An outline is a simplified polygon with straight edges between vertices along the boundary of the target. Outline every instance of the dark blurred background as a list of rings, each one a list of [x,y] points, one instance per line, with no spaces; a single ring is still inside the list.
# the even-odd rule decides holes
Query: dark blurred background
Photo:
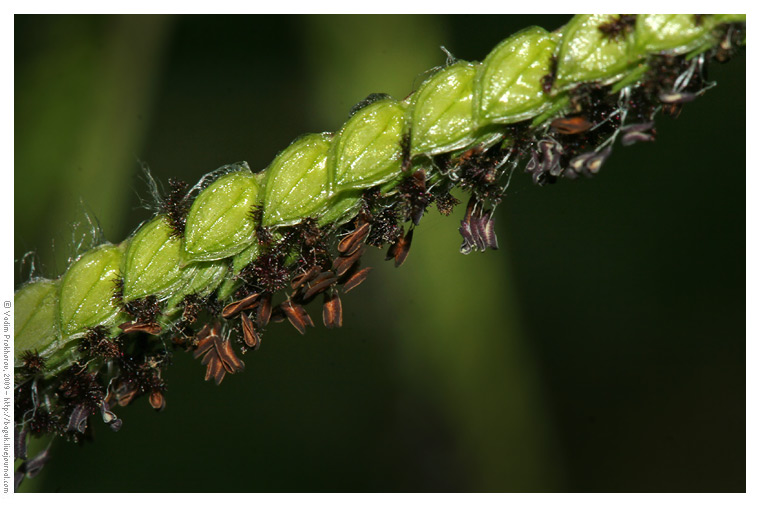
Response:
[[[339,330],[310,329],[303,338],[287,325],[270,327],[261,350],[244,356],[246,371],[217,386],[203,381],[204,367],[180,351],[168,373],[167,409],[158,415],[144,398],[118,412],[125,422],[119,434],[96,422],[96,442],[82,446],[56,441],[53,458],[37,479],[24,483],[25,491],[744,491],[745,483],[745,57],[741,55],[724,65],[712,64],[709,71],[719,86],[685,108],[679,119],[659,118],[657,143],[616,148],[599,177],[539,188],[517,173],[497,217],[500,251],[460,256],[459,207],[453,217],[425,216],[405,266],[396,270],[375,253],[369,281],[344,298],[344,327]],[[446,62],[441,44],[459,58],[479,61],[503,38],[532,23],[554,30],[570,16],[15,16],[15,253],[36,250],[43,275],[60,275],[73,246],[72,225],[89,213],[98,218],[109,241],[120,242],[150,213],[138,206],[147,191],[139,176],[142,162],[163,182],[172,176],[193,183],[207,171],[242,159],[261,169],[299,133],[339,129],[351,106],[371,92],[387,92],[400,99],[420,83],[423,71]]]

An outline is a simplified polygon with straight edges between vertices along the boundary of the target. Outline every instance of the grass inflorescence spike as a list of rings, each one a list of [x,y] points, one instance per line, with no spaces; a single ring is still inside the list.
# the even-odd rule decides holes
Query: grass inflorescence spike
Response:
[[[145,396],[150,407],[161,411],[166,406],[164,372],[174,350],[187,350],[205,366],[205,379],[218,383],[245,368],[238,354],[258,350],[272,324],[287,321],[302,335],[321,320],[327,328],[341,328],[346,295],[366,279],[371,267],[362,266],[362,256],[369,247],[383,248],[398,268],[410,254],[414,232],[432,203],[447,216],[458,201],[451,193],[459,188],[470,195],[460,226],[462,254],[498,248],[493,213],[515,168],[522,167],[537,185],[598,174],[613,153],[613,147],[655,140],[655,118],[660,112],[672,115],[711,87],[705,72],[711,60],[725,61],[744,46],[744,15],[579,15],[555,32],[531,26],[502,41],[481,63],[453,60],[431,74],[404,100],[374,93],[352,108],[345,124],[335,133],[312,133],[297,138],[275,156],[268,168],[253,172],[245,162],[224,167],[187,191],[187,184],[173,180],[154,217],[119,244],[102,244],[82,254],[55,280],[36,278],[20,287],[15,296],[15,407],[17,443],[24,448],[29,436],[58,435],[78,442],[88,436],[95,415],[116,432],[123,424],[113,411]],[[19,472],[29,477],[49,455],[28,457]]]

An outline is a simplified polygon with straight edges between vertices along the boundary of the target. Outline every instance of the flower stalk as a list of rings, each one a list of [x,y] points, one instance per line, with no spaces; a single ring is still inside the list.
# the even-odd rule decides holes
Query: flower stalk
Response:
[[[253,173],[245,163],[231,165],[209,175],[187,192],[175,191],[161,200],[161,212],[119,245],[104,244],[80,256],[58,280],[33,280],[17,291],[16,410],[20,443],[29,435],[55,434],[79,441],[97,414],[116,431],[122,424],[111,409],[145,395],[157,411],[165,407],[163,372],[173,348],[189,350],[207,366],[206,378],[218,382],[244,368],[233,344],[242,352],[257,349],[271,322],[287,321],[302,333],[315,324],[306,307],[319,297],[324,325],[340,327],[344,295],[364,281],[370,270],[359,263],[367,246],[387,248],[387,258],[402,266],[410,251],[414,231],[431,203],[448,215],[456,202],[451,193],[457,187],[471,194],[460,227],[463,254],[497,247],[492,215],[514,170],[522,165],[538,185],[598,174],[619,137],[623,145],[654,140],[654,117],[662,112],[673,115],[709,87],[702,74],[710,59],[725,59],[743,43],[742,18],[726,16],[579,16],[555,33],[532,27],[504,40],[482,63],[454,62],[436,72],[404,101],[376,95],[359,104],[339,133],[304,135],[279,154],[266,170]],[[680,30],[663,30],[666,23],[676,24]],[[660,33],[679,34],[665,41]]]

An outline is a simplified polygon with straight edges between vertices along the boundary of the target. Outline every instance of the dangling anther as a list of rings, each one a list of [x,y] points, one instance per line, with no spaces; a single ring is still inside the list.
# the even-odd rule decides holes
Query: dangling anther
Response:
[[[261,338],[259,334],[256,330],[253,323],[247,316],[245,313],[241,313],[242,326],[243,336],[244,342],[246,346],[254,350],[258,350],[260,346],[261,342]]]
[[[656,132],[654,129],[654,124],[653,120],[648,122],[628,125],[619,130],[622,134],[621,143],[624,146],[629,146],[638,142],[650,142],[654,141]]]
[[[399,267],[403,264],[407,257],[411,246],[414,228],[412,226],[405,236],[399,236],[389,249],[386,256],[386,260],[394,259],[395,263],[395,267]]]
[[[486,212],[481,216],[473,220],[473,227],[475,231],[479,249],[484,252],[488,247],[494,250],[498,249],[498,244],[494,228],[494,219],[490,212]]]
[[[340,327],[342,326],[342,304],[339,296],[337,292],[333,292],[332,294],[325,293],[323,307],[323,320],[325,327],[330,329]]]
[[[87,422],[89,414],[89,409],[84,406],[84,404],[80,404],[75,406],[70,416],[66,430],[67,431],[74,431],[84,433],[87,427]]]
[[[343,238],[338,244],[337,249],[342,256],[351,256],[354,252],[360,248],[370,231],[370,222],[364,222],[363,224]]]
[[[569,169],[574,173],[579,174],[582,172],[587,160],[591,157],[595,155],[595,152],[591,151],[579,155],[570,160],[568,164]],[[566,176],[570,174],[570,172],[566,172],[565,175]]]
[[[101,411],[102,418],[104,423],[108,424],[114,432],[119,431],[122,425],[122,421],[111,411],[109,406],[107,402],[104,400],[100,407]]]
[[[480,212],[476,215],[471,217],[470,221],[470,225],[476,245],[477,251],[483,252],[486,250],[487,244],[485,236],[484,224],[483,221],[485,217],[483,217]]]
[[[137,332],[142,332],[154,335],[159,335],[161,332],[161,326],[157,323],[127,322],[129,323],[124,323],[118,326],[123,332],[125,334]]]
[[[115,397],[117,403],[120,407],[124,407],[128,405],[134,398],[138,392],[138,388],[136,387],[129,388],[126,384],[122,384],[121,389],[117,389]]]
[[[221,314],[223,318],[230,318],[234,316],[239,312],[252,309],[257,305],[260,294],[258,293],[253,293],[238,301],[233,302],[225,306]]]
[[[367,267],[351,275],[343,284],[343,289],[344,293],[348,293],[348,292],[362,283],[366,278],[372,267]]]
[[[691,102],[697,98],[697,94],[686,92],[661,92],[658,97],[661,102],[665,104],[681,104]]]
[[[162,411],[165,407],[166,403],[165,398],[161,392],[157,391],[152,391],[149,396],[149,403],[154,410],[158,411]]]
[[[244,363],[236,356],[229,340],[226,340],[221,337],[221,326],[218,322],[209,330],[207,330],[208,325],[201,331],[206,333],[205,337],[199,342],[198,347],[194,355],[196,359],[203,355],[202,364],[207,366],[205,380],[214,379],[217,386],[221,383],[226,373],[232,374],[244,370]]]
[[[328,288],[336,282],[337,282],[338,278],[332,271],[326,271],[317,276],[309,286],[308,290],[304,294],[303,299],[307,301]]]
[[[594,125],[585,118],[581,116],[558,118],[551,122],[551,128],[558,133],[564,135],[573,135],[585,132],[591,128]]]
[[[270,320],[272,311],[272,307],[271,303],[272,299],[272,295],[267,293],[260,299],[256,317],[257,325],[261,328],[266,327]]]
[[[289,321],[301,335],[305,334],[306,327],[309,326],[314,327],[313,321],[303,307],[289,300],[282,303],[280,307]]]
[[[585,166],[591,174],[597,174],[601,168],[603,164],[610,155],[612,150],[611,146],[608,146],[602,150],[591,157],[586,161]]]
[[[460,223],[459,232],[463,239],[463,243],[460,247],[460,252],[466,255],[472,252],[473,247],[477,246],[474,235],[474,232],[472,228],[472,217],[474,209],[477,203],[477,199],[473,195],[468,202],[463,220]]]
[[[461,223],[459,231],[463,238],[463,242],[460,248],[460,252],[464,254],[468,254],[474,249],[482,252],[489,248],[496,250],[498,247],[498,243],[494,228],[494,219],[490,210],[484,212],[480,202],[473,196],[468,203],[467,209],[464,218]]]
[[[353,254],[349,256],[339,256],[334,259],[332,267],[333,267],[333,270],[338,277],[342,276],[356,263],[364,252],[364,248],[362,245],[359,249],[355,250]]]
[[[315,265],[310,268],[309,270],[298,275],[292,279],[291,286],[293,289],[297,289],[310,281],[315,277],[321,272],[320,267]]]

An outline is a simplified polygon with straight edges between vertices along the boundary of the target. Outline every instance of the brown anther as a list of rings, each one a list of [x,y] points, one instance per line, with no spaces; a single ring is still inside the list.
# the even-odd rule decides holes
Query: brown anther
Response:
[[[348,292],[363,282],[366,278],[369,272],[373,268],[367,267],[350,276],[343,284],[343,289],[344,293]]]
[[[313,322],[308,314],[302,306],[294,303],[289,300],[282,303],[280,307],[292,325],[298,330],[300,334],[304,335],[306,326],[314,326]]]
[[[280,323],[284,322],[285,318],[286,318],[284,313],[280,306],[276,306],[278,307],[274,307],[272,313],[271,317],[270,322],[276,323]]]
[[[213,328],[212,324],[208,323],[201,328],[201,330],[196,333],[196,337],[198,340],[202,340],[208,336],[210,335],[214,328]]]
[[[161,332],[161,326],[156,323],[128,322],[129,323],[124,323],[118,326],[123,332],[125,334],[137,332],[142,332],[154,335],[159,335]]]
[[[238,301],[233,302],[225,306],[222,312],[222,318],[230,318],[240,312],[254,308],[258,303],[259,293],[253,293]]]
[[[335,283],[339,278],[331,271],[327,271],[322,273],[309,284],[309,288],[304,294],[304,300],[308,300],[314,296],[325,290]]]
[[[158,411],[162,411],[165,407],[166,403],[165,402],[165,398],[162,393],[158,391],[153,391],[149,396],[149,402],[152,408]]]
[[[135,388],[121,395],[117,395],[116,401],[119,406],[124,407],[128,405],[134,398],[139,389]]]
[[[244,370],[244,364],[235,354],[232,348],[230,341],[222,339],[220,335],[221,330],[221,326],[217,321],[204,339],[199,342],[198,347],[194,355],[196,359],[203,355],[202,364],[207,366],[205,381],[213,377],[218,386],[221,382],[227,372],[231,374]]]
[[[199,339],[197,348],[194,353],[194,358],[196,359],[205,354],[214,348],[214,343],[213,339],[209,336],[205,338]]]
[[[241,313],[242,324],[243,338],[246,346],[254,350],[258,350],[261,343],[261,339],[259,334],[256,330],[251,320],[247,317],[245,313]]]
[[[322,316],[325,327],[330,328],[342,327],[342,304],[339,296],[337,292],[333,292],[332,294],[325,293],[323,307],[323,312]]]
[[[353,254],[349,256],[340,256],[334,259],[333,264],[333,270],[338,277],[343,276],[358,260],[363,254],[365,249],[362,245],[359,249],[355,250]]]
[[[476,146],[466,151],[459,156],[457,163],[457,165],[460,165],[477,155],[480,155],[483,151],[483,146]]]
[[[262,328],[266,327],[270,320],[272,311],[272,306],[271,304],[272,298],[271,294],[266,294],[260,301],[258,306],[256,319],[258,327]]]
[[[390,260],[392,257],[395,261],[395,267],[400,267],[407,258],[412,241],[414,228],[410,228],[405,236],[399,236],[389,249],[385,260]]]
[[[320,273],[320,269],[319,266],[312,266],[308,271],[294,277],[291,283],[291,287],[294,289],[297,289],[310,281]]]
[[[551,128],[560,134],[569,135],[579,134],[588,130],[594,125],[585,118],[581,116],[558,118],[551,122]]]
[[[344,256],[350,256],[359,248],[366,238],[370,231],[370,222],[365,222],[355,230],[343,238],[338,244],[337,248],[338,252]]]
[[[174,335],[171,339],[172,344],[181,347],[187,346],[191,340],[190,338],[183,335]]]
[[[238,371],[242,371],[244,368],[244,364],[235,354],[230,340],[218,340],[215,345],[218,354],[223,363],[224,368],[230,373],[234,373]]]
[[[210,352],[204,356],[200,363],[206,367],[206,371],[204,379],[207,381],[213,377],[215,382],[218,386],[223,379],[226,373],[221,361],[216,353],[217,352]],[[214,349],[213,344],[212,345],[212,349]]]
[[[113,398],[119,406],[123,407],[128,405],[134,398],[138,391],[138,387],[123,382],[118,384],[115,390],[109,393],[109,394],[106,398],[106,402],[110,404]]]

